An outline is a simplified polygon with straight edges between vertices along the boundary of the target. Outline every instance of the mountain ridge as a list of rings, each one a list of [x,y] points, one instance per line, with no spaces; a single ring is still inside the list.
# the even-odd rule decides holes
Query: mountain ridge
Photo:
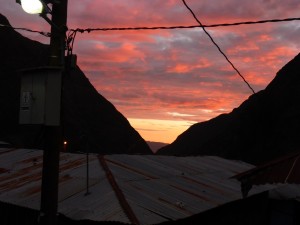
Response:
[[[87,147],[89,151],[104,154],[153,154],[146,142],[130,124],[126,118],[107,100],[101,95],[96,90],[85,76],[78,66],[70,71],[62,77],[64,85],[62,94],[63,110],[62,117],[64,118],[63,123],[65,138],[68,142],[68,149],[72,151],[85,151]],[[1,139],[19,147],[34,148],[44,148],[44,129],[42,125],[24,125],[20,126],[18,123],[20,98],[20,85],[21,69],[41,67],[46,66],[48,62],[49,46],[29,39],[23,36],[10,27],[0,27],[0,104],[6,107],[1,107],[0,112],[0,122],[1,126],[0,135]],[[0,24],[10,25],[6,17],[0,14]]]
[[[183,156],[192,155],[217,155],[225,158],[241,160],[251,163],[257,164],[274,158],[289,152],[299,150],[300,142],[300,106],[300,90],[300,53],[294,59],[289,62],[281,69],[280,69],[275,77],[265,89],[252,95],[238,107],[234,109],[229,113],[220,115],[208,121],[197,123],[192,126],[180,135],[173,143],[158,150],[157,154],[170,155],[179,155]]]

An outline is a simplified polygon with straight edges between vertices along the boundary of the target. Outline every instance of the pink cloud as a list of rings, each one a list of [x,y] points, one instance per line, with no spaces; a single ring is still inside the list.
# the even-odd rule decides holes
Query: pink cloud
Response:
[[[77,34],[74,46],[74,53],[78,55],[78,64],[99,92],[116,106],[119,111],[129,118],[185,120],[185,115],[194,115],[188,118],[194,121],[203,121],[222,113],[229,112],[243,102],[251,93],[245,84],[203,32],[200,28],[190,29],[139,31],[97,31],[89,33]],[[229,58],[254,88],[257,91],[263,89],[273,78],[278,70],[299,52],[297,37],[300,35],[299,22],[286,22],[274,24],[247,25],[231,27],[207,28],[212,36]],[[160,26],[193,25],[197,24],[192,16],[180,1],[168,0],[163,1],[159,0],[143,1],[131,0],[113,0],[109,1],[82,1],[77,4],[69,3],[68,28],[134,27],[139,26]],[[189,5],[204,24],[223,23],[291,17],[298,17],[300,5],[299,0],[269,0],[247,1],[228,0],[220,1],[216,4],[210,1],[187,0]],[[14,26],[46,31],[50,31],[50,26],[41,17],[25,14],[14,1],[0,0],[1,6],[0,12],[9,18]],[[23,32],[28,37],[48,43],[49,39],[39,35]],[[167,112],[177,112],[177,117]]]

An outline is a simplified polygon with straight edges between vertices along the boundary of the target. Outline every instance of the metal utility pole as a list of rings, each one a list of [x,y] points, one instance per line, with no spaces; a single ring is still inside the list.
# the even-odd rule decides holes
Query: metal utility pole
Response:
[[[59,158],[60,152],[63,148],[62,125],[54,126],[45,125],[45,145],[43,157],[42,185],[41,194],[41,207],[40,224],[47,225],[57,225],[58,194],[59,174]],[[67,27],[67,8],[68,0],[62,0],[58,1],[53,1],[52,11],[50,49],[49,67],[57,67],[61,68],[61,74],[63,73],[65,56],[65,42]],[[51,92],[62,91],[60,90],[51,90]]]

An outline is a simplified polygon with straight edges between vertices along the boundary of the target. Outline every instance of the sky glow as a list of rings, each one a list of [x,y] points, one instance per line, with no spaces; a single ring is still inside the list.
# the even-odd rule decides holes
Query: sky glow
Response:
[[[102,95],[114,104],[117,109],[124,115],[145,140],[170,143],[192,124],[210,119],[222,113],[230,112],[248,98],[253,93],[226,61],[200,28],[189,29],[132,31],[99,31],[81,34],[77,34],[74,46],[74,52],[78,57],[78,64],[88,78],[98,91]],[[264,88],[273,79],[279,69],[299,53],[300,21],[213,28],[207,28],[207,30],[257,93]],[[197,25],[192,16],[180,0],[113,0],[107,1],[93,0],[69,0],[68,28],[86,28]],[[300,0],[247,0],[243,1],[235,0],[186,0],[187,3],[203,24],[228,23],[244,21],[253,21],[271,19],[281,19],[293,17],[300,17]],[[37,15],[29,15],[23,12],[20,6],[13,0],[0,0],[1,7],[0,12],[9,19],[12,26],[21,27],[44,31],[50,31],[49,24]],[[49,44],[49,39],[40,35],[22,32],[24,36]]]

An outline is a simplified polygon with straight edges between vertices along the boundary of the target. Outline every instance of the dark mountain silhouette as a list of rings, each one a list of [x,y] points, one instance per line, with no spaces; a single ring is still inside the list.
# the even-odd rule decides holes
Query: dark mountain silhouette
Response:
[[[63,124],[65,137],[68,141],[70,150],[75,151],[85,151],[87,146],[90,152],[96,152],[106,154],[125,153],[130,153],[152,154],[151,150],[144,140],[131,126],[125,117],[108,101],[96,91],[80,69],[77,67],[65,75],[63,79],[64,84],[62,102],[63,100]],[[0,27],[0,126],[0,139],[19,147],[34,148],[43,148],[44,138],[44,130],[42,125],[18,125],[20,97],[20,78],[21,74],[19,70],[27,68],[46,66],[48,61],[48,56],[49,46],[29,39],[24,37],[11,28],[7,27]],[[0,14],[0,23],[9,25],[8,21],[4,16]]]
[[[195,124],[188,129],[177,138],[174,142],[167,146],[160,149],[157,154],[176,155],[184,156],[189,155],[216,155],[231,159],[237,159],[256,164],[260,163],[293,151],[299,150],[300,144],[300,53],[279,71],[274,79],[265,89],[251,96],[237,108],[230,113],[221,115],[208,121]]]
[[[148,142],[147,143],[150,148],[154,153],[161,148],[169,144],[166,143],[160,142],[158,142],[146,141]]]

